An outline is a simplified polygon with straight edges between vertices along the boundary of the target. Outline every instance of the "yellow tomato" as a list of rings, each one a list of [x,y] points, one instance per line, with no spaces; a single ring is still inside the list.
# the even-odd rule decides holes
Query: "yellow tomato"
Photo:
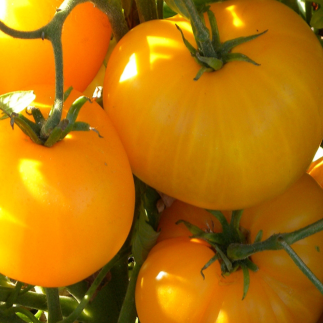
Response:
[[[64,81],[66,86],[71,86],[80,91],[84,91],[98,71],[103,61],[108,48],[111,35],[111,27],[107,16],[92,4],[88,2],[77,5],[73,10],[64,23],[62,37],[64,68]],[[0,68],[1,72],[0,79],[0,95],[8,92],[21,90],[32,84],[55,84],[54,56],[52,45],[48,40],[28,40],[12,38],[0,31],[0,43],[1,53]],[[62,4],[63,0],[2,0],[0,4],[0,19],[10,27],[24,31],[36,30],[49,22],[55,14],[57,8]]]
[[[215,254],[215,250],[195,239],[189,240],[190,233],[186,230],[179,231],[175,227],[175,222],[179,219],[195,222],[202,229],[208,229],[217,219],[211,219],[209,213],[205,210],[177,201],[167,210],[166,219],[162,213],[160,229],[164,237],[150,252],[140,271],[137,282],[135,300],[140,323],[248,323],[266,323],[270,322],[289,323],[316,323],[323,310],[323,296],[283,250],[274,250],[258,252],[251,256],[251,261],[258,266],[258,272],[249,271],[250,283],[248,292],[243,300],[243,273],[241,269],[227,275],[223,275],[218,260],[203,271],[205,279],[201,276],[201,270]],[[309,174],[305,174],[283,194],[269,201],[245,210],[240,223],[244,233],[249,233],[247,243],[253,242],[259,230],[263,230],[263,241],[273,234],[292,232],[322,219],[323,209],[323,190]],[[323,231],[294,243],[292,247],[308,267],[312,270],[319,280],[323,281]],[[219,225],[213,226],[213,232],[220,232]]]
[[[1,185],[0,194],[0,272],[9,277],[29,284],[49,287],[66,286],[77,282],[89,276],[106,264],[119,250],[127,237],[132,223],[134,207],[134,183],[128,159],[118,136],[106,114],[98,104],[88,102],[82,107],[78,120],[86,122],[99,131],[103,139],[94,132],[71,132],[67,137],[50,148],[35,144],[17,127],[13,131],[8,120],[0,121],[0,147],[2,154],[0,165],[2,170],[0,176]],[[54,93],[51,86],[33,86],[36,97],[34,105],[40,108],[46,116],[53,101]],[[81,93],[73,90],[65,104],[66,109]]]
[[[315,35],[302,19],[288,7],[277,1],[263,0],[230,1],[212,3],[211,10],[215,13],[222,42],[239,37],[252,35],[268,30],[266,34],[236,47],[231,51],[245,54],[261,66],[238,61],[228,63],[219,71],[203,74],[198,81],[192,80],[200,68],[184,45],[175,23],[181,28],[188,41],[194,43],[190,24],[178,18],[144,23],[134,28],[118,43],[111,56],[107,67],[103,95],[104,106],[116,128],[127,151],[134,174],[149,185],[168,195],[197,206],[210,209],[243,209],[279,195],[299,179],[309,166],[322,139],[323,101],[323,51]]]

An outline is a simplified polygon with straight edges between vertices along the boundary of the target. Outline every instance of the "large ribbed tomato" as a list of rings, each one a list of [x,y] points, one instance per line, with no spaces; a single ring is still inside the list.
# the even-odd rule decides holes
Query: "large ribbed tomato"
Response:
[[[131,169],[125,151],[115,130],[106,114],[98,104],[88,102],[83,106],[79,115],[79,121],[85,121],[98,130],[103,138],[94,132],[71,132],[67,137],[50,148],[34,144],[17,126],[13,131],[8,120],[0,121],[0,148],[2,155],[0,162],[1,171],[0,176],[0,273],[29,284],[50,287],[70,285],[89,276],[106,264],[119,250],[127,237],[132,223],[134,207],[134,185]],[[33,86],[36,97],[34,105],[40,107],[45,116],[49,111],[49,107],[53,102],[54,92],[51,86]],[[66,109],[81,93],[73,90],[65,104]]]
[[[176,201],[170,208],[165,210],[160,223],[161,233],[160,242],[151,250],[139,273],[136,289],[136,303],[138,315],[141,323],[264,323],[272,322],[283,323],[316,323],[323,310],[323,296],[283,250],[259,252],[251,256],[251,260],[259,267],[257,272],[250,271],[250,285],[246,296],[242,301],[243,287],[243,277],[241,268],[229,275],[221,275],[219,261],[215,262],[203,271],[205,279],[201,276],[201,268],[216,254],[209,246],[196,239],[189,240],[190,233],[186,230],[179,231],[174,223],[179,219],[192,222],[209,231],[219,232],[217,219],[204,210]],[[323,189],[307,174],[305,174],[283,194],[274,199],[245,210],[240,223],[244,233],[248,233],[248,242],[253,242],[259,230],[263,230],[263,240],[274,234],[295,231],[323,218]],[[291,246],[319,279],[323,281],[323,231],[295,243]]]
[[[203,74],[198,81],[192,80],[200,68],[184,45],[175,23],[182,29],[186,38],[194,44],[190,25],[179,18],[143,23],[132,30],[118,43],[109,60],[104,85],[104,106],[116,128],[128,154],[133,171],[140,179],[162,192],[186,202],[202,207],[213,209],[236,209],[245,208],[278,195],[284,191],[306,171],[322,139],[323,93],[323,52],[319,41],[303,20],[289,8],[278,1],[264,0],[233,0],[214,3],[211,7],[217,19],[221,41],[254,34],[268,30],[266,34],[234,48],[233,52],[243,53],[261,65],[259,66],[244,62],[229,62],[219,71]]]
[[[64,67],[64,80],[66,86],[71,86],[80,91],[84,91],[99,70],[107,51],[111,34],[111,27],[107,16],[92,4],[88,2],[77,5],[64,23],[62,36]],[[40,39],[32,40],[24,40],[11,38],[0,31],[0,43],[1,53],[0,68],[1,72],[0,79],[0,94],[24,89],[28,85],[40,83],[46,84],[55,82],[54,57],[52,46],[49,41]],[[62,4],[63,0],[0,0],[0,19],[10,27],[24,31],[29,31],[37,29],[48,23],[54,15],[58,7]]]

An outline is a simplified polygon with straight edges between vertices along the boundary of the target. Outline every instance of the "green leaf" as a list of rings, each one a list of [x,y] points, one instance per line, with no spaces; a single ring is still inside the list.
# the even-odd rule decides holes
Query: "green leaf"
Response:
[[[146,259],[148,254],[151,249],[155,244],[159,235],[148,222],[147,212],[142,203],[139,210],[139,217],[136,223],[135,232],[133,238],[133,242],[132,247],[133,255],[137,263],[141,265]]]
[[[310,22],[311,26],[318,29],[322,29],[323,27],[323,9],[322,7],[317,10],[313,12],[312,17]]]
[[[12,113],[19,113],[31,104],[34,100],[36,96],[34,95],[33,91],[21,91],[17,92],[12,92],[4,94],[0,96],[0,111],[1,109],[3,115],[0,118],[0,120],[5,119],[11,116]]]

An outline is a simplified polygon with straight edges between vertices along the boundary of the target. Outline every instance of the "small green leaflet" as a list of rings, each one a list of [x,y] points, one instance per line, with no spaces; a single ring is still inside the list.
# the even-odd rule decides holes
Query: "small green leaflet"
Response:
[[[18,91],[16,92],[12,92],[4,94],[0,96],[0,109],[2,113],[1,117],[0,115],[0,120],[4,119],[9,118],[12,113],[19,113],[27,107],[33,102],[36,97],[33,91]]]

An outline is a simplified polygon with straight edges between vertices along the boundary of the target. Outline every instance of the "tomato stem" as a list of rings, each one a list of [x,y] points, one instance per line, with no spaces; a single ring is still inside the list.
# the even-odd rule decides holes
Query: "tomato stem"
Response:
[[[48,314],[48,323],[56,323],[61,320],[63,318],[61,309],[60,305],[59,294],[58,288],[45,288],[47,300]]]
[[[108,16],[111,26],[113,34],[117,42],[129,31],[125,18],[120,0],[91,0],[91,2],[95,4],[98,8]]]
[[[129,247],[121,249],[104,267],[103,267],[86,293],[81,301],[75,310],[67,317],[63,320],[56,322],[59,323],[72,323],[76,321],[80,316],[87,305],[88,305],[94,294],[100,285],[102,281],[106,276],[111,269],[113,267],[126,255],[128,255],[131,249],[130,247]]]
[[[286,251],[297,266],[310,280],[323,295],[323,285],[322,283],[315,275],[306,265],[293,249],[290,246],[282,237],[279,237],[279,242],[284,250]]]
[[[142,23],[150,20],[157,19],[157,8],[156,3],[155,1],[139,0],[135,0],[139,16],[140,23]]]

